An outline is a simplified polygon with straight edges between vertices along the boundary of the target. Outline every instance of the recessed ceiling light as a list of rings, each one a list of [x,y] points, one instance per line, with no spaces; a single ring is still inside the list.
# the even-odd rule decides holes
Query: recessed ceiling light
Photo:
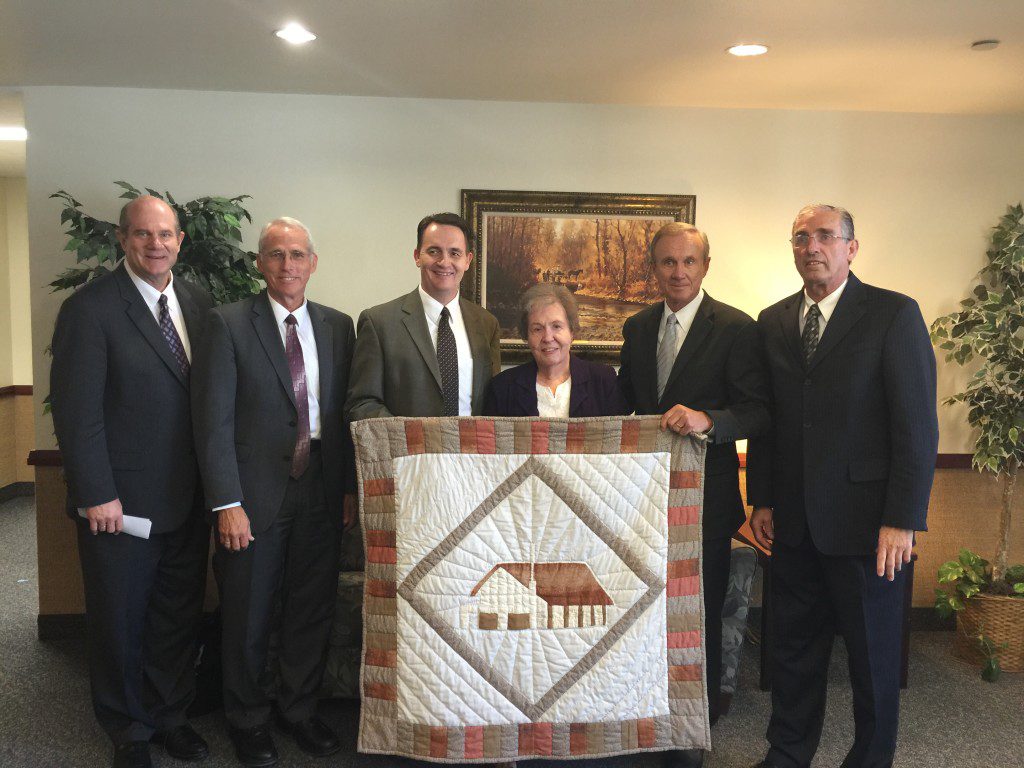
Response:
[[[762,44],[739,44],[731,47],[727,49],[728,53],[740,57],[757,56],[765,54],[768,50],[768,47]]]
[[[1000,43],[1001,41],[994,39],[977,40],[971,44],[972,50],[979,51],[989,51],[995,49]]]
[[[24,127],[16,126],[0,126],[0,140],[7,141],[27,141],[27,131]]]
[[[276,36],[292,44],[297,45],[307,43],[316,39],[316,36],[310,32],[301,25],[295,22],[291,22],[281,29],[275,32]]]

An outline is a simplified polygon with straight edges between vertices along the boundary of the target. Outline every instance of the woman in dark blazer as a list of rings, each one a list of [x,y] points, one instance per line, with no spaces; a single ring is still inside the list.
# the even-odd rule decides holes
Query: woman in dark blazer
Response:
[[[564,286],[541,282],[527,290],[522,297],[519,331],[534,357],[533,361],[509,369],[492,378],[485,401],[483,414],[487,416],[540,416],[557,418],[623,415],[629,412],[621,394],[614,369],[606,365],[589,362],[570,354],[573,337],[579,328],[578,311],[575,299]]]

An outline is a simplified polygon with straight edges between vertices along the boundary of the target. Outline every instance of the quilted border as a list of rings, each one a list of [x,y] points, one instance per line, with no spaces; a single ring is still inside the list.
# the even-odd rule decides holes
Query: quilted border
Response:
[[[436,762],[467,763],[530,758],[589,758],[644,751],[710,747],[703,645],[704,609],[701,585],[700,542],[705,444],[700,440],[660,430],[658,416],[575,419],[499,418],[392,418],[364,420],[353,424],[366,568],[363,614],[363,651],[360,679],[362,699],[358,745],[360,752],[399,755]],[[397,609],[398,603],[394,459],[419,454],[622,454],[670,452],[668,503],[668,561],[665,573],[669,715],[636,720],[580,723],[546,722],[476,726],[433,726],[397,720]]]

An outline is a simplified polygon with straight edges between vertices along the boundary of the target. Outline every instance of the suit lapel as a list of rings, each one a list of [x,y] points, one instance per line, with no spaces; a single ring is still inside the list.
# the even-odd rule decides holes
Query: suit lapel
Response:
[[[186,330],[192,347],[199,336],[200,328],[202,323],[201,312],[191,295],[183,280],[176,283],[175,291],[182,314]]]
[[[319,401],[321,412],[325,412],[329,405],[329,399],[332,388],[333,356],[333,328],[326,320],[320,306],[308,301],[307,306],[312,326],[317,350],[319,374]]]
[[[114,273],[122,296],[126,303],[126,314],[180,384],[187,389],[188,383],[182,373],[177,362],[150,309],[146,305],[142,297],[122,263]]]
[[[489,339],[483,331],[481,326],[476,320],[475,305],[469,306],[470,302],[460,297],[460,308],[466,329],[471,351],[473,366],[471,399],[474,412],[478,403],[484,395],[483,389],[491,374],[491,359]]]
[[[712,330],[714,326],[714,320],[713,301],[709,295],[705,294],[695,315],[674,363],[665,387],[665,393],[669,391]]]
[[[411,338],[440,389],[442,388],[441,376],[438,364],[436,351],[430,338],[425,315],[419,293],[417,289],[408,294],[402,305],[402,310],[404,314],[403,322]],[[472,344],[472,336],[470,338]]]
[[[281,383],[294,407],[295,399],[290,373],[284,348],[269,301],[266,290],[259,295],[253,298],[251,322],[260,341],[277,374]]]
[[[580,410],[589,398],[589,387],[587,383],[589,379],[589,373],[587,368],[576,356],[570,355],[570,375],[571,381],[569,411],[569,416],[580,413]]]
[[[862,284],[851,272],[846,286],[827,324],[817,347],[808,365],[808,371],[812,370],[849,332],[861,319],[866,313]]]
[[[657,406],[659,400],[657,388],[657,358],[658,336],[664,315],[664,302],[660,302],[648,309],[639,322],[640,330],[636,348],[637,361],[635,366],[638,371],[650,373],[645,377],[647,393],[647,401]]]
[[[515,369],[516,401],[524,413],[528,414],[537,415],[537,375],[538,371],[535,361],[530,361]]]
[[[786,346],[798,367],[803,367],[804,363],[800,337],[799,323],[803,297],[803,290],[787,299],[777,317],[780,327],[781,335],[785,342]]]

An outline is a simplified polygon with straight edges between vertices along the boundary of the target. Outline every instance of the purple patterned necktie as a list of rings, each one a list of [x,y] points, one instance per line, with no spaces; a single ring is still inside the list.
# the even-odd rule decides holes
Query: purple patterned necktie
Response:
[[[286,327],[286,353],[298,415],[297,425],[298,429],[290,474],[294,478],[299,478],[308,467],[310,451],[310,429],[307,384],[303,355],[297,332],[297,319],[290,313],[285,319]]]
[[[171,319],[168,307],[168,299],[165,294],[161,294],[158,301],[159,309],[159,325],[161,332],[177,362],[183,376],[187,381],[190,368],[190,364],[180,337]]]
[[[459,380],[458,357],[455,337],[449,323],[450,315],[448,308],[444,307],[441,312],[439,320],[436,350],[442,382],[443,407],[442,416],[459,416]]]
[[[819,341],[819,319],[821,316],[820,310],[817,304],[813,304],[809,309],[805,318],[805,325],[801,339],[801,343],[805,364],[808,364],[813,356]]]

